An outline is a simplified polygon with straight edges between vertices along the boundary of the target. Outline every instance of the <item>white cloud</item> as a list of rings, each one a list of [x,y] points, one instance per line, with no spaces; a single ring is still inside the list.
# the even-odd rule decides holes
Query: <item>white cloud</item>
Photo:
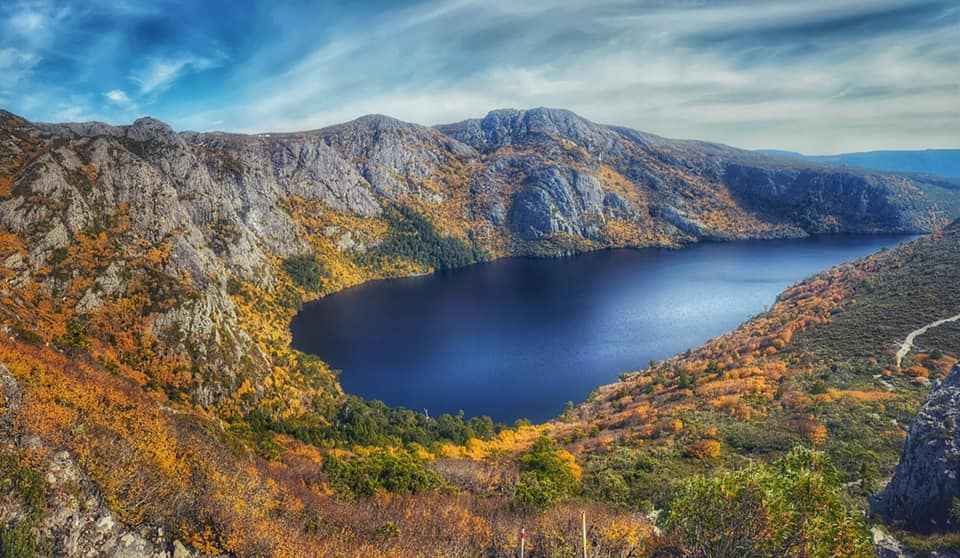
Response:
[[[600,0],[590,5],[571,1],[552,11],[525,3],[491,1],[485,4],[462,2],[421,14],[407,13],[403,24],[371,22],[360,41],[357,35],[344,32],[282,73],[246,90],[247,98],[194,119],[194,125],[215,119],[228,121],[234,129],[246,131],[289,131],[324,126],[376,111],[425,125],[481,116],[493,108],[547,106],[572,109],[596,121],[628,126],[668,136],[706,139],[750,148],[777,147],[810,152],[959,145],[960,139],[949,129],[960,125],[960,74],[944,70],[942,60],[957,51],[957,30],[944,27],[830,35],[830,25],[877,9],[905,7],[903,0],[883,0],[868,7],[854,0],[818,0],[809,4],[708,4],[702,9],[658,3],[622,18],[622,6]],[[510,29],[510,23],[519,35],[500,35],[513,46],[493,61],[457,45],[459,36],[479,37],[491,29]],[[596,33],[588,44],[553,59],[529,55],[552,45],[564,26]],[[823,24],[828,30],[825,40],[809,39],[796,30],[789,38],[773,36],[776,29],[817,29]],[[537,27],[515,25],[526,18],[558,17]],[[427,68],[452,64],[457,59],[457,78]],[[709,43],[710,33],[721,32],[717,44]],[[928,57],[939,47],[941,61]],[[401,51],[386,45],[402,45]]]
[[[39,57],[31,53],[14,48],[2,48],[0,51],[0,74],[4,75],[4,80],[10,82],[14,82],[20,79],[39,61]]]
[[[43,28],[46,22],[46,17],[42,13],[26,10],[16,14],[11,20],[11,26],[19,29],[26,33],[33,32]]]
[[[155,93],[161,93],[168,88],[179,78],[188,72],[205,70],[217,67],[221,63],[217,60],[210,58],[190,55],[176,58],[155,58],[150,60],[146,67],[134,72],[129,78],[139,85],[140,93],[147,95]]]
[[[70,8],[57,6],[50,0],[31,0],[5,3],[0,2],[0,77],[0,96],[5,104],[9,103],[11,98],[17,99],[17,103],[23,107],[27,104],[23,99],[35,93],[35,87],[28,92],[23,90],[29,87],[34,68],[43,60],[44,50],[48,46],[58,26],[70,13]]]
[[[31,94],[41,100],[33,106],[51,107],[73,87],[91,94],[87,104],[101,111],[97,117],[123,122],[138,105],[176,112],[156,115],[181,128],[259,132],[303,130],[349,120],[366,113],[382,113],[427,125],[480,116],[493,108],[547,106],[568,108],[598,122],[623,125],[667,136],[704,139],[746,147],[771,147],[813,151],[960,146],[960,71],[960,28],[943,24],[942,18],[960,14],[960,8],[944,9],[913,0],[827,0],[754,2],[746,0],[637,0],[447,0],[371,13],[362,23],[333,21],[319,29],[265,38],[255,49],[232,51],[244,59],[229,67],[219,43],[167,45],[163,55],[118,62],[130,84],[106,92],[100,84],[116,82],[97,73],[124,44],[123,32],[80,59],[66,86],[29,83],[37,63],[57,47],[43,48],[6,30],[15,15],[40,35],[57,20],[52,0],[15,1],[0,8],[0,97],[13,98],[23,111]],[[187,84],[201,72],[226,65],[220,84],[202,80],[181,98],[169,93],[161,105],[156,98],[175,84]],[[71,21],[84,11],[74,3]],[[84,113],[63,107],[61,115]]]
[[[24,104],[25,97],[20,90],[21,84],[26,82],[31,70],[39,60],[39,56],[13,48],[0,48],[0,76],[4,76],[0,83],[0,103],[7,107],[14,97],[19,103]]]
[[[123,90],[115,89],[104,93],[104,96],[111,102],[118,105],[125,106],[129,106],[133,104],[132,100],[129,97]]]
[[[33,45],[42,45],[46,43],[59,24],[70,15],[70,7],[59,7],[53,2],[49,0],[33,0],[13,3],[9,6],[5,23],[6,30],[12,36],[16,36],[23,42]]]
[[[95,118],[87,106],[83,105],[70,106],[68,105],[64,105],[52,114],[56,122],[77,122],[94,120]]]

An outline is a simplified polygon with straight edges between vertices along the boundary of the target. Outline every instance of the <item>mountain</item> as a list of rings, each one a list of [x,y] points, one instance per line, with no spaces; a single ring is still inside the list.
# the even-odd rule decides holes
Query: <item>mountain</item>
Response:
[[[249,285],[302,298],[322,295],[373,277],[423,271],[428,265],[424,249],[404,254],[389,231],[411,219],[390,209],[403,205],[471,253],[461,262],[519,254],[558,254],[614,246],[678,245],[702,239],[767,238],[825,232],[925,232],[960,214],[960,191],[900,176],[805,165],[787,166],[781,161],[718,145],[668,140],[639,132],[594,124],[566,110],[537,109],[528,111],[494,111],[481,120],[430,128],[375,115],[309,133],[255,135],[179,133],[148,117],[123,128],[98,124],[34,125],[8,114],[3,117],[7,191],[0,205],[0,224],[24,242],[26,254],[19,281],[64,291],[57,305],[63,315],[101,313],[107,301],[123,299],[121,273],[138,273],[146,247],[130,250],[143,242],[165,254],[150,276],[160,282],[175,280],[161,310],[151,317],[151,330],[177,341],[179,352],[201,370],[205,380],[187,388],[191,399],[211,406],[233,391],[251,374],[259,390],[268,359],[246,330],[227,286]],[[110,252],[92,270],[93,285],[66,280],[57,268],[82,263],[72,253],[107,230]],[[310,293],[291,283],[278,260],[303,255],[320,258],[326,274]],[[285,323],[277,323],[274,332],[285,340]]]
[[[206,406],[217,406],[250,379],[259,399],[271,391],[265,385],[272,348],[286,345],[286,313],[302,299],[320,296],[369,279],[515,254],[553,255],[614,246],[675,246],[703,239],[768,238],[827,232],[927,232],[960,214],[960,190],[907,177],[804,164],[789,165],[780,160],[712,144],[668,140],[630,130],[594,124],[568,111],[537,109],[526,111],[494,111],[481,120],[430,128],[375,115],[309,133],[244,135],[178,132],[148,117],[122,128],[98,124],[32,124],[10,114],[1,116],[4,137],[0,224],[22,244],[22,259],[15,270],[18,284],[39,286],[61,317],[87,323],[130,298],[128,275],[143,281],[146,293],[164,292],[163,300],[143,300],[140,326],[165,341],[157,346],[158,356],[175,351],[195,372],[195,379],[177,388],[183,397]],[[254,338],[264,327],[243,327],[264,313],[238,302],[265,305],[259,290],[279,298],[268,340]],[[301,256],[321,262],[324,276],[307,284],[290,275],[282,263]],[[397,231],[412,227],[428,241],[412,247]],[[99,261],[92,261],[83,251],[98,251]]]
[[[950,269],[929,271],[910,258],[949,261],[956,234],[942,227],[960,216],[960,189],[950,181],[797,162],[708,143],[674,140],[590,122],[567,110],[494,110],[484,118],[431,128],[376,115],[314,131],[279,134],[178,133],[151,117],[121,127],[98,123],[40,124],[0,111],[0,440],[0,469],[11,482],[0,485],[1,547],[72,556],[122,551],[146,556],[179,546],[192,553],[246,555],[416,555],[426,542],[452,556],[478,547],[503,556],[508,545],[500,537],[522,521],[540,536],[540,548],[565,549],[565,516],[558,511],[532,518],[512,500],[520,492],[537,506],[567,492],[545,493],[536,471],[568,471],[563,482],[583,486],[606,530],[595,538],[612,549],[653,536],[649,522],[631,513],[644,502],[662,504],[673,479],[780,453],[796,442],[821,440],[846,473],[875,453],[889,469],[903,441],[895,436],[923,386],[897,373],[896,397],[878,396],[877,384],[842,360],[853,353],[871,374],[881,374],[891,355],[864,357],[858,352],[884,351],[910,322],[935,316],[948,296],[932,297],[935,286],[957,284]],[[446,416],[434,418],[343,394],[334,371],[318,359],[290,349],[289,321],[304,301],[381,277],[408,275],[511,255],[555,255],[620,246],[676,246],[704,240],[801,236],[811,233],[938,232],[939,239],[830,273],[786,293],[774,313],[695,353],[701,360],[675,360],[599,390],[596,397],[556,423],[497,431],[489,422]],[[811,340],[811,334],[865,312],[878,325],[866,334],[841,328]],[[898,423],[872,423],[865,437],[843,425],[865,424],[873,412]],[[878,292],[903,305],[885,316]],[[628,466],[636,494],[618,489]],[[564,448],[533,443],[543,433]],[[709,419],[723,426],[714,433],[697,421]],[[697,386],[722,372],[722,385]],[[768,421],[770,434],[759,432],[754,420]],[[915,286],[895,296],[894,283]],[[911,284],[906,270],[928,281]],[[673,476],[650,482],[655,470]],[[942,362],[919,362],[935,372]]]
[[[774,150],[759,150],[760,153],[822,163],[883,171],[939,175],[952,178],[960,178],[960,149],[929,149],[914,151],[896,151],[890,150],[850,153],[832,155],[812,156],[790,151]]]

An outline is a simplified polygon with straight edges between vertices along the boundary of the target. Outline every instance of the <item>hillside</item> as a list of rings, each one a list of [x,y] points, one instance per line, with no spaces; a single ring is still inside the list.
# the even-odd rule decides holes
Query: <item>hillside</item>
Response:
[[[626,512],[598,479],[616,463],[609,455],[643,459],[644,482],[632,482],[629,507],[662,502],[670,483],[651,484],[650,471],[700,472],[758,455],[777,455],[804,439],[827,449],[846,473],[872,451],[887,473],[902,442],[901,431],[924,389],[917,381],[890,370],[886,353],[903,329],[938,314],[945,299],[932,291],[954,283],[955,232],[838,269],[788,291],[774,309],[731,335],[597,392],[598,396],[555,424],[496,432],[486,420],[444,416],[436,419],[344,395],[327,364],[289,349],[288,322],[303,301],[379,277],[413,274],[512,254],[553,255],[617,246],[676,246],[702,240],[795,236],[823,232],[931,232],[960,215],[960,191],[919,178],[797,163],[706,143],[668,140],[636,131],[591,123],[566,110],[494,111],[483,119],[430,128],[375,115],[310,133],[245,135],[176,132],[149,117],[122,128],[99,124],[37,124],[0,112],[0,374],[4,478],[0,522],[5,526],[3,544],[39,545],[38,552],[71,555],[122,548],[146,555],[177,540],[208,554],[265,555],[418,554],[425,539],[450,555],[470,555],[469,548],[505,554],[521,517],[541,535],[541,548],[564,547],[565,507],[532,518],[510,505],[525,462],[516,457],[545,432],[568,446],[557,453],[594,501],[591,514],[606,518],[596,540],[623,554],[650,536],[651,525]],[[918,377],[941,370],[950,357],[930,362],[914,355],[907,370]],[[845,432],[875,414],[882,417],[855,448]],[[468,535],[442,539],[452,524]],[[920,266],[942,260],[935,273]]]
[[[827,451],[860,507],[866,507],[866,497],[882,488],[882,481],[893,474],[910,424],[932,379],[945,376],[957,361],[960,329],[951,322],[918,337],[917,346],[897,368],[894,351],[910,331],[946,316],[955,315],[960,304],[952,287],[960,277],[960,233],[955,228],[830,270],[800,282],[783,293],[769,311],[748,321],[738,330],[639,372],[623,374],[620,382],[599,388],[592,398],[555,423],[555,434],[569,442],[568,448],[584,458],[598,496],[610,491],[607,484],[631,476],[631,493],[618,496],[632,502],[647,500],[647,505],[662,505],[673,490],[669,485],[696,471],[744,466],[746,460],[777,455],[800,443]]]

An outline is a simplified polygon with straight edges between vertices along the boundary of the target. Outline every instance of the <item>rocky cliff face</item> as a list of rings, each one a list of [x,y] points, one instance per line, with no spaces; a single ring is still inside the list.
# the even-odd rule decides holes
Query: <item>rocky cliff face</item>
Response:
[[[143,271],[136,262],[152,248],[162,247],[167,256],[155,271],[189,291],[166,308],[150,312],[148,328],[175,352],[189,353],[203,380],[191,388],[192,399],[210,405],[240,385],[243,372],[269,369],[269,359],[241,326],[227,283],[239,281],[270,291],[275,288],[281,259],[299,254],[315,254],[322,243],[331,247],[320,257],[332,268],[348,270],[329,279],[319,295],[377,275],[380,271],[357,269],[355,257],[383,241],[383,208],[391,203],[411,206],[446,233],[493,257],[518,254],[553,255],[606,247],[673,245],[705,239],[770,238],[821,232],[900,232],[929,230],[960,213],[960,193],[896,176],[796,163],[712,144],[669,140],[627,129],[594,124],[566,110],[495,110],[482,119],[431,128],[374,115],[317,131],[288,134],[177,133],[164,123],[147,117],[120,128],[99,123],[34,124],[8,113],[0,113],[0,228],[14,234],[24,245],[8,262],[18,285],[35,284],[80,317],[93,315],[109,304],[129,297],[129,280]],[[62,259],[95,232],[108,230],[115,246],[93,270],[61,271]]]
[[[492,111],[485,118],[437,127],[442,132],[476,149],[485,159],[506,166],[516,162],[512,158],[517,152],[537,154],[553,163],[587,170],[592,176],[607,177],[605,170],[629,182],[631,190],[642,193],[638,200],[615,189],[598,198],[567,187],[552,172],[526,173],[519,192],[518,230],[534,236],[567,229],[588,237],[592,231],[577,224],[564,209],[580,194],[582,214],[600,214],[619,209],[634,219],[646,213],[672,234],[688,235],[696,239],[776,236],[831,232],[873,232],[894,230],[929,229],[933,223],[922,213],[935,206],[946,213],[933,219],[939,221],[952,210],[952,202],[925,201],[916,184],[905,178],[836,167],[804,166],[776,157],[761,157],[756,154],[716,144],[672,140],[624,128],[597,125],[565,110],[537,109],[525,111],[507,110]]]
[[[945,378],[934,385],[910,427],[903,454],[894,476],[883,492],[876,497],[873,503],[875,509],[889,522],[901,522],[907,529],[924,533],[956,530],[960,525],[952,512],[954,500],[960,497],[960,400],[960,364]]]

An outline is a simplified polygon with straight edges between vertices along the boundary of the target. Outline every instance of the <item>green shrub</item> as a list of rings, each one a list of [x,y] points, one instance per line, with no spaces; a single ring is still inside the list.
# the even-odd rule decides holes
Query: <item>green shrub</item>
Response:
[[[733,421],[728,424],[722,426],[722,436],[724,441],[738,452],[757,454],[778,454],[788,451],[803,440],[800,435],[789,431],[786,427],[777,424],[774,428],[764,424],[754,424],[746,422]]]
[[[4,556],[28,558],[42,554],[38,548],[33,532],[34,525],[38,522],[45,507],[44,482],[39,472],[22,464],[18,455],[2,452],[0,456],[0,493],[12,493],[16,495],[23,514],[23,521],[6,527],[0,527],[0,556]]]
[[[534,444],[530,451],[521,457],[519,462],[520,478],[515,491],[515,502],[522,508],[540,511],[545,511],[563,499],[573,494],[577,487],[577,478],[570,464],[562,459],[549,438],[541,437]]]
[[[759,464],[714,477],[694,476],[682,482],[671,504],[664,526],[665,532],[683,545],[686,556],[715,558],[749,556],[843,556],[852,558],[874,556],[868,532],[856,513],[846,508],[842,499],[842,486],[826,454],[796,447],[773,465]]]
[[[593,460],[587,464],[582,486],[584,495],[590,498],[613,503],[627,509],[648,512],[653,508],[653,501],[664,501],[669,495],[671,484],[667,477],[672,476],[661,470],[657,472],[657,463],[653,458],[638,451],[620,447],[607,455]]]
[[[386,451],[379,451],[364,457],[358,456],[345,460],[330,454],[325,459],[322,467],[329,477],[332,485],[345,492],[358,496],[373,496],[379,488],[394,493],[407,493],[414,494],[444,486],[442,479],[436,472],[425,469],[423,460],[409,452],[400,452],[393,454]]]
[[[398,538],[401,533],[400,529],[396,524],[391,521],[386,521],[377,526],[376,531],[377,534],[385,538]]]
[[[828,386],[825,381],[820,380],[816,380],[812,385],[809,390],[810,395],[819,395],[824,394],[828,392]]]
[[[901,542],[905,550],[912,553],[919,558],[927,558],[945,555],[955,555],[960,552],[960,533],[952,533],[925,535],[904,531],[894,532],[895,538]]]
[[[81,349],[87,349],[90,345],[90,340],[87,335],[85,326],[79,321],[75,319],[70,319],[66,325],[66,333],[62,338],[62,342],[68,345]]]
[[[38,555],[36,545],[35,537],[33,536],[31,526],[26,524],[19,524],[8,528],[0,527],[0,556],[22,558],[31,558]]]
[[[295,284],[308,291],[317,292],[321,290],[323,285],[323,279],[326,274],[325,268],[314,256],[308,255],[296,255],[284,259],[282,263],[283,270],[288,274]]]
[[[48,257],[48,263],[52,266],[58,265],[67,259],[68,255],[68,251],[66,247],[60,247],[52,250]]]

